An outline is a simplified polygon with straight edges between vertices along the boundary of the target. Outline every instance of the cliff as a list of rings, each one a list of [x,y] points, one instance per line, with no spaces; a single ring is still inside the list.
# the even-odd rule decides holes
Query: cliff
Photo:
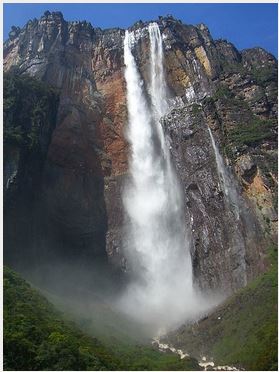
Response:
[[[196,282],[203,288],[221,288],[229,292],[243,285],[266,267],[265,248],[267,241],[275,240],[277,216],[276,209],[277,172],[275,168],[277,160],[276,129],[277,103],[277,60],[261,48],[239,51],[227,40],[213,40],[207,27],[203,24],[195,26],[185,25],[171,17],[160,17],[158,23],[163,37],[165,52],[165,69],[172,109],[162,122],[171,142],[172,159],[185,193],[185,224],[191,226],[193,239],[191,251]],[[36,232],[27,230],[22,242],[14,242],[15,250],[45,252],[45,256],[89,267],[98,257],[125,271],[128,266],[122,250],[124,215],[121,196],[121,191],[127,175],[129,148],[125,135],[127,118],[123,52],[124,29],[101,30],[86,22],[66,22],[60,12],[46,13],[38,20],[29,21],[22,29],[14,28],[4,46],[4,70],[20,75],[28,74],[55,88],[59,93],[59,103],[56,120],[41,171],[38,201],[43,220],[32,206],[30,210],[37,222]],[[241,216],[237,219],[223,192],[208,127],[210,127],[218,147],[225,160],[230,176],[240,194]],[[148,40],[147,23],[139,22],[132,27],[135,33],[134,51],[144,83],[148,80]],[[12,251],[5,259],[13,266],[20,265]],[[14,153],[7,153],[6,159],[9,169],[15,161]],[[8,201],[6,206],[7,222],[12,212]],[[15,238],[6,233],[5,247]],[[18,173],[15,178],[19,184],[26,182]],[[32,254],[32,261],[40,260]],[[15,217],[21,227],[23,222]],[[7,180],[11,180],[11,175],[7,173]],[[7,193],[11,183],[7,182]]]

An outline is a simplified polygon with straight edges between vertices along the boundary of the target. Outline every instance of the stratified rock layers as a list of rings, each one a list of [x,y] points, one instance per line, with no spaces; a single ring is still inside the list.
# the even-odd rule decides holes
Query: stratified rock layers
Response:
[[[185,194],[185,223],[192,228],[192,257],[196,282],[203,288],[220,288],[230,291],[245,284],[243,277],[251,278],[264,268],[264,229],[270,240],[275,235],[276,214],[274,207],[274,198],[277,182],[274,164],[276,160],[276,137],[274,120],[277,114],[277,60],[260,47],[240,52],[230,43],[223,40],[214,41],[205,25],[192,26],[183,24],[171,17],[161,17],[158,22],[163,37],[165,52],[165,70],[173,111],[162,121],[170,139],[172,156]],[[122,206],[122,187],[127,176],[129,150],[125,135],[127,116],[123,53],[124,29],[99,30],[86,22],[66,22],[60,12],[46,13],[41,19],[29,21],[23,29],[14,29],[4,45],[4,71],[16,70],[20,74],[26,73],[58,88],[60,97],[56,126],[52,136],[43,170],[40,204],[45,213],[41,236],[36,236],[36,249],[50,251],[54,255],[90,262],[98,256],[107,256],[116,267],[127,269],[123,252],[123,227],[125,218]],[[233,213],[225,204],[225,198],[220,188],[215,159],[207,129],[209,124],[219,148],[226,160],[241,192],[244,209],[249,210],[237,226]],[[133,26],[137,36],[134,51],[144,83],[149,79],[148,62],[148,32],[146,23],[139,22]],[[247,123],[258,131],[265,124],[269,134],[237,143],[236,129],[244,127]],[[239,236],[236,230],[241,227],[245,252],[239,255]],[[10,151],[6,156],[14,157]]]

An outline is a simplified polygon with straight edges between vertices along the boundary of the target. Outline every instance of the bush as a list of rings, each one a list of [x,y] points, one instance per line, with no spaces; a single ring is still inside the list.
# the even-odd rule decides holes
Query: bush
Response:
[[[277,73],[273,66],[255,67],[254,65],[251,70],[251,73],[252,77],[258,85],[265,86],[267,83],[272,82],[276,82],[277,80]]]
[[[253,116],[249,122],[245,123],[240,123],[233,129],[229,133],[229,138],[233,144],[239,146],[248,145],[254,145],[262,141],[274,138],[274,134],[273,130],[274,122],[271,120],[263,120]]]
[[[5,370],[141,370],[200,370],[196,360],[189,358],[181,359],[173,353],[161,353],[149,345],[143,345],[132,342],[128,339],[124,341],[122,338],[110,337],[109,341],[105,344],[79,330],[74,323],[64,320],[63,316],[41,295],[9,268],[4,267],[4,362]],[[91,333],[90,325],[86,327],[87,332]]]
[[[111,355],[102,344],[90,337],[86,336],[70,323],[64,321],[62,317],[48,301],[9,268],[4,267],[4,362],[5,370],[88,370],[113,369],[120,365],[119,360]]]
[[[214,100],[223,99],[227,100],[228,99],[234,98],[234,96],[233,94],[228,87],[224,84],[220,84],[217,88],[213,96],[213,98]]]

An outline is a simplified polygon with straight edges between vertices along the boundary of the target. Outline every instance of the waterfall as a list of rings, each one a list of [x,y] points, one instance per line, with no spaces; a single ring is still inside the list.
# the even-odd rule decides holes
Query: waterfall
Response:
[[[150,77],[151,81],[150,88],[150,95],[152,100],[153,110],[153,114],[158,122],[161,117],[167,112],[168,108],[166,92],[167,92],[163,66],[164,62],[163,48],[161,34],[157,23],[150,23],[148,28],[150,41]],[[160,139],[163,145],[164,141],[164,136],[163,131],[160,130]]]
[[[223,158],[222,157],[216,144],[211,130],[209,126],[208,129],[212,145],[214,151],[217,168],[218,173],[220,182],[221,183],[221,187],[225,195],[225,197],[230,206],[231,206],[237,220],[240,218],[239,205],[239,197],[234,182],[231,178],[224,164]]]
[[[236,219],[235,226],[231,226],[231,232],[234,245],[238,250],[237,256],[239,269],[235,271],[240,280],[242,286],[245,286],[247,284],[246,263],[246,258],[245,239],[242,230],[241,226],[242,224],[240,210],[241,212],[241,199],[238,193],[236,184],[226,168],[222,157],[216,144],[210,127],[208,127],[209,134],[214,152],[220,182],[225,196],[225,200],[226,200]]]
[[[159,118],[167,112],[166,85],[163,67],[163,46],[159,26],[155,23],[151,23],[148,28],[150,44],[150,72],[148,89],[146,93],[132,51],[135,41],[135,37],[133,32],[126,31],[124,42],[125,79],[127,84],[128,130],[127,134],[131,149],[130,164],[130,183],[126,185],[123,194],[123,202],[129,221],[127,229],[127,244],[126,255],[134,276],[133,280],[120,302],[121,307],[128,313],[145,322],[152,324],[158,328],[176,324],[180,321],[197,315],[197,309],[200,305],[193,288],[192,279],[192,268],[189,247],[189,239],[185,226],[183,211],[183,200],[180,187],[170,161],[169,148]]]

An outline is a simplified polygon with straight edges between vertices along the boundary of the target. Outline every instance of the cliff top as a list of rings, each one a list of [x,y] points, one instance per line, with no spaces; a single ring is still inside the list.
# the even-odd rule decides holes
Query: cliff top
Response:
[[[9,35],[9,40],[13,39],[17,36],[28,27],[31,27],[39,23],[48,22],[55,22],[57,25],[62,24],[75,25],[79,25],[89,29],[99,30],[104,32],[108,32],[112,30],[120,30],[124,31],[125,29],[118,27],[112,27],[103,29],[99,27],[95,27],[89,22],[85,20],[79,21],[81,20],[67,21],[65,20],[63,14],[59,11],[55,11],[51,12],[46,10],[42,16],[38,19],[36,18],[28,20],[26,24],[21,28],[17,26],[12,26]],[[178,24],[183,25],[182,21],[169,14],[165,16],[158,16],[158,19],[151,20],[145,21],[139,20],[132,25],[127,29],[136,29],[145,27],[152,22],[156,22],[160,25],[167,26]],[[202,31],[208,31],[208,27],[202,23],[195,26],[189,25],[190,26],[195,27]]]

